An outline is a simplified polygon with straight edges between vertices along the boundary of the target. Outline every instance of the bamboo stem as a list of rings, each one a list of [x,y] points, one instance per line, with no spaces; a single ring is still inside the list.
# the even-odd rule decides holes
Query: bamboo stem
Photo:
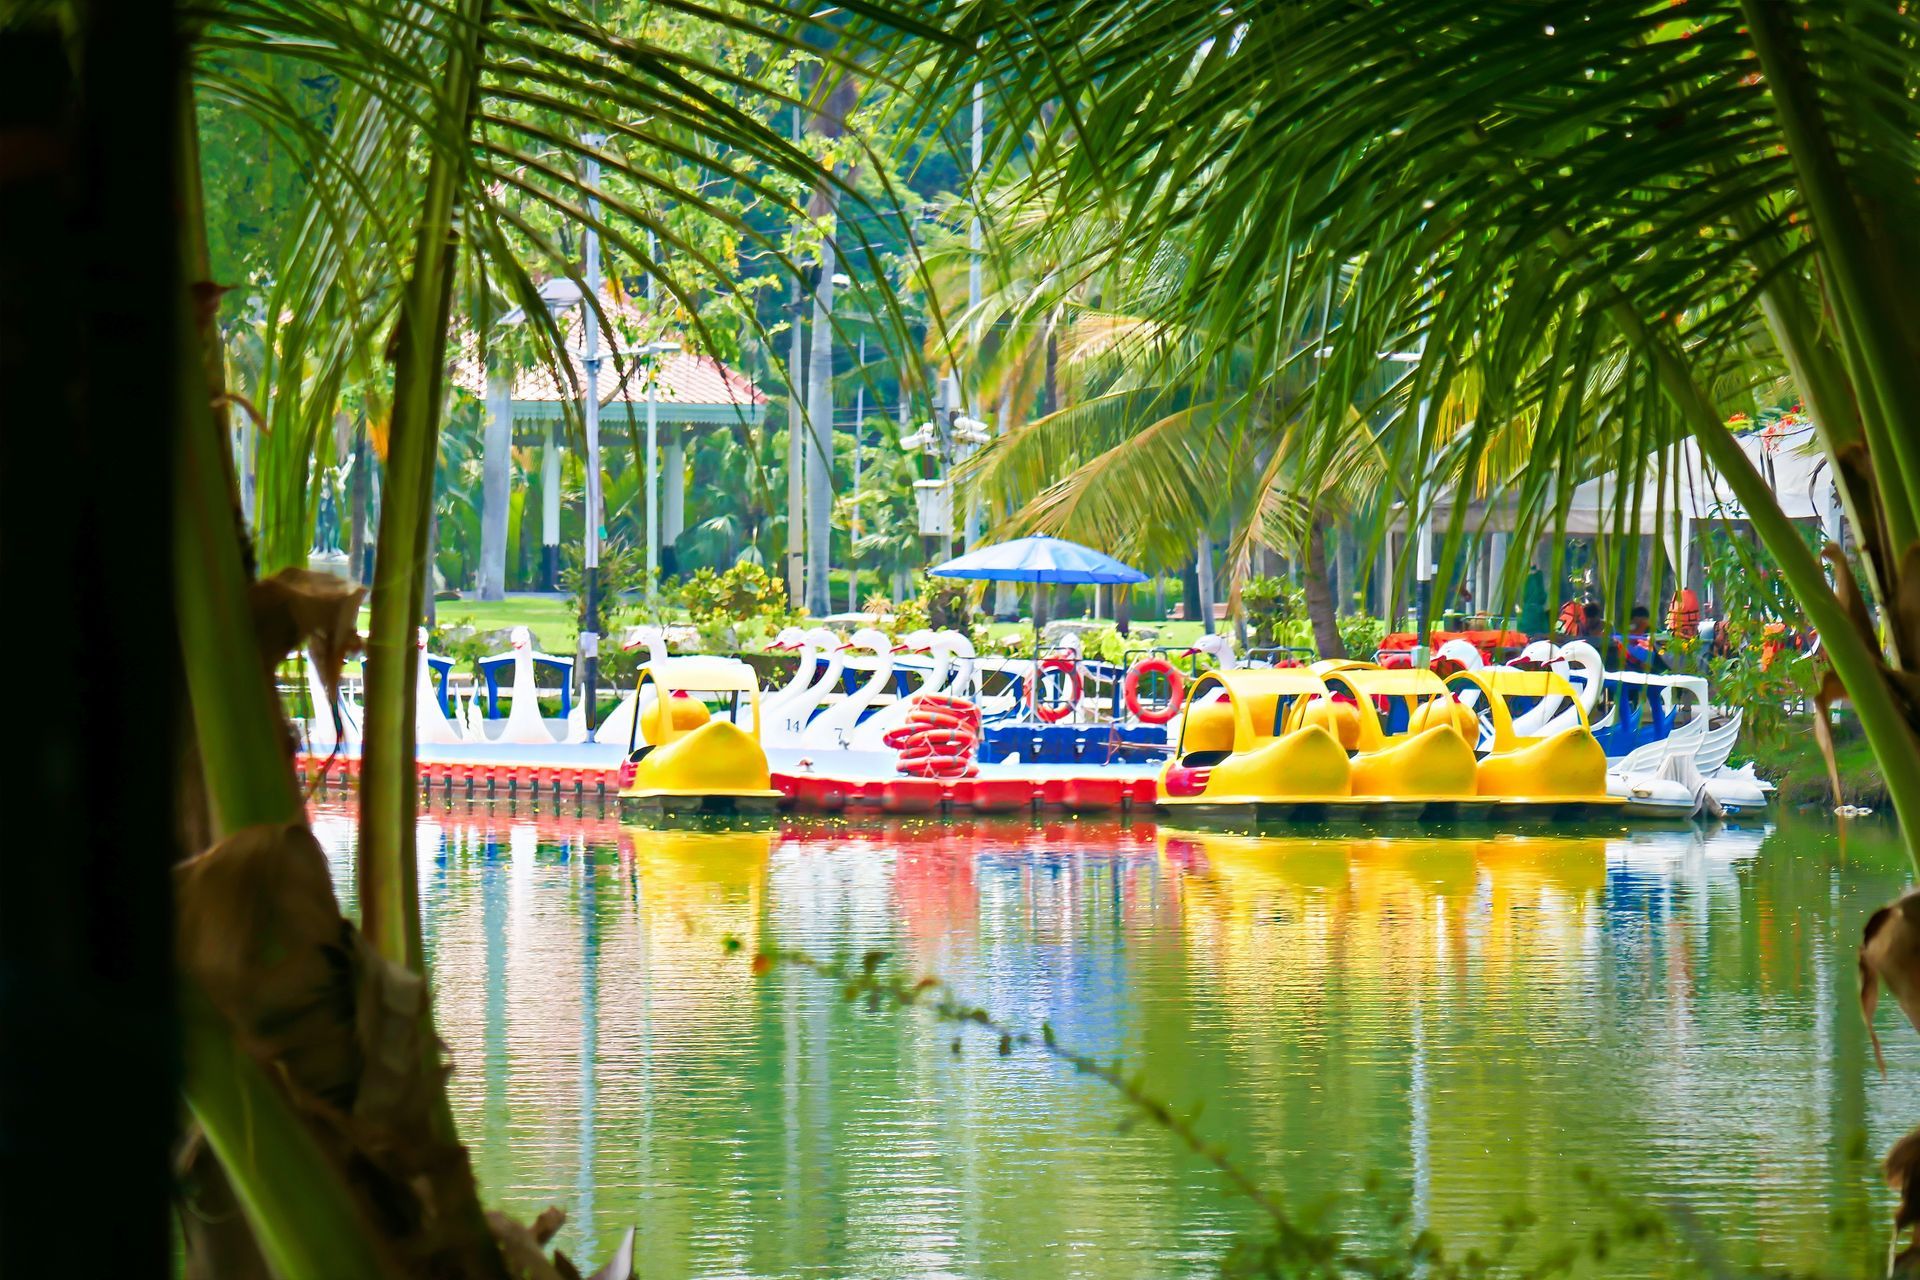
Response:
[[[444,356],[450,317],[456,241],[453,223],[462,171],[457,159],[436,146],[429,166],[410,276],[399,312],[394,396],[369,629],[357,878],[362,930],[383,956],[416,972],[424,971],[414,836],[416,804],[414,697],[423,591],[431,588],[427,540],[443,396]],[[457,122],[462,145],[471,136],[485,0],[464,0],[454,21],[444,80],[452,89],[444,101],[448,123]]]
[[[252,825],[296,821],[302,816],[301,800],[289,763],[277,698],[259,656],[248,599],[249,577],[234,516],[232,478],[208,380],[218,375],[218,361],[210,358],[190,296],[183,295],[176,304],[181,308],[178,400],[180,452],[176,467],[176,521],[173,550],[182,659],[215,833],[228,834]],[[191,93],[183,95],[181,252],[189,284],[207,280],[196,125]]]
[[[226,1173],[261,1252],[281,1280],[319,1280],[346,1275],[376,1278],[398,1274],[346,1190],[344,1179],[256,1060],[235,1041],[232,1032],[201,992],[188,981],[180,995],[188,1104]]]

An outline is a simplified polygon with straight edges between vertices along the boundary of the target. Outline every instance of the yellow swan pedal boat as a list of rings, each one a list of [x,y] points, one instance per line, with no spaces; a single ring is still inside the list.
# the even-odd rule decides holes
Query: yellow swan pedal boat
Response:
[[[749,667],[729,661],[687,656],[644,664],[637,676],[635,705],[645,708],[635,719],[622,772],[620,803],[623,817],[668,812],[761,812],[773,810],[781,794],[772,788],[768,760],[756,734],[761,721],[757,681]],[[657,690],[651,706],[644,697],[649,683]],[[724,713],[716,716],[708,702],[716,703]],[[740,728],[742,718],[755,727],[751,730]]]
[[[1157,802],[1165,810],[1198,814],[1215,814],[1254,819],[1291,816],[1302,807],[1319,813],[1321,806],[1350,800],[1350,768],[1344,747],[1323,726],[1303,725],[1282,731],[1294,708],[1311,698],[1326,696],[1326,686],[1319,676],[1304,668],[1247,668],[1205,673],[1192,688],[1174,756],[1163,769],[1157,783]]]
[[[1456,672],[1445,681],[1456,705],[1469,711],[1475,723],[1474,737],[1482,754],[1476,766],[1477,793],[1510,806],[1545,808],[1560,811],[1583,809],[1592,814],[1617,809],[1622,802],[1606,793],[1606,754],[1590,729],[1578,692],[1564,677],[1552,671],[1489,668]],[[1526,735],[1515,730],[1515,702],[1523,700],[1536,705],[1545,698],[1562,699],[1574,722],[1547,735]]]
[[[1327,700],[1304,703],[1297,712],[1303,724],[1338,715],[1346,744],[1354,753],[1351,760],[1352,794],[1381,816],[1458,818],[1476,816],[1485,808],[1477,799],[1475,760],[1470,737],[1471,713],[1455,705],[1443,681],[1430,670],[1346,666],[1326,672]]]

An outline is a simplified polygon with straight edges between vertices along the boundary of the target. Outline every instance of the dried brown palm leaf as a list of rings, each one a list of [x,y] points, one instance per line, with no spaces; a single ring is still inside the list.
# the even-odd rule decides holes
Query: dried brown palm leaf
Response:
[[[1876,911],[1866,923],[1858,958],[1860,984],[1859,997],[1879,1066],[1884,1073],[1885,1061],[1872,1021],[1878,1002],[1880,985],[1884,983],[1914,1028],[1920,1031],[1920,890],[1915,890]]]
[[[1830,713],[1830,708],[1835,702],[1845,700],[1847,695],[1843,682],[1829,666],[1822,673],[1819,686],[1814,697],[1814,713],[1810,721],[1816,743],[1820,749],[1830,786],[1833,805],[1837,808],[1843,804],[1843,794],[1837,765]]]
[[[331,574],[291,567],[253,584],[248,595],[259,651],[269,672],[296,648],[305,647],[311,652],[329,703],[326,710],[332,718],[337,741],[341,730],[338,708],[344,663],[363,647],[356,623],[365,590]]]
[[[1843,549],[1833,542],[1827,542],[1820,554],[1831,568],[1835,593],[1856,630],[1868,643],[1877,647],[1878,641],[1869,607],[1859,588]]]
[[[1901,1233],[1905,1235],[1905,1243],[1891,1259],[1889,1275],[1897,1278],[1920,1276],[1920,1127],[1901,1138],[1889,1151],[1882,1167],[1888,1184],[1900,1197],[1894,1219],[1897,1247]]]

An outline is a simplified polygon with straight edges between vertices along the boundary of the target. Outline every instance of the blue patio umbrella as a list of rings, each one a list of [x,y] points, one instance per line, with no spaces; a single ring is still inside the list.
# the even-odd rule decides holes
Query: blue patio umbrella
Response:
[[[983,547],[930,569],[931,575],[974,580],[1056,584],[1120,585],[1146,582],[1147,575],[1097,550],[1047,535],[1034,535]],[[1040,612],[1037,599],[1033,622],[1036,662],[1040,654]]]
[[[928,570],[936,576],[978,580],[1062,584],[1133,584],[1148,581],[1145,574],[1101,552],[1070,541],[1046,535],[1033,535],[977,549]]]

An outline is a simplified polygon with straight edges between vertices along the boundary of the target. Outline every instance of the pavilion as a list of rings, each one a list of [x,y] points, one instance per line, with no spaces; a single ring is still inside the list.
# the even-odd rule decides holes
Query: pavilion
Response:
[[[511,371],[485,367],[476,337],[468,335],[452,368],[453,383],[486,403],[481,556],[478,599],[497,600],[504,594],[512,447],[542,448],[542,538],[547,578],[551,579],[560,532],[559,476],[563,454],[570,446],[566,415],[577,412],[586,377],[576,309],[559,317],[575,382],[570,387],[547,362]],[[693,429],[759,423],[766,398],[753,382],[712,356],[678,350],[659,356],[654,409],[661,436],[661,539],[668,547],[684,531],[688,440]],[[635,339],[620,330],[640,329],[644,321],[625,301],[610,304],[615,332],[602,331],[599,345],[602,448],[630,448],[629,431],[645,431],[648,397],[645,352],[658,333]]]
[[[1640,536],[1656,540],[1683,585],[1698,586],[1703,569],[1696,552],[1696,531],[1703,526],[1744,524],[1749,518],[1728,483],[1702,455],[1698,444],[1690,438],[1648,455],[1637,492],[1623,490],[1618,472],[1607,472],[1573,486],[1557,524],[1560,533],[1573,537]],[[1843,539],[1843,519],[1829,464],[1817,446],[1813,425],[1801,417],[1787,417],[1767,428],[1739,432],[1734,439],[1770,487],[1784,514],[1797,523],[1817,524],[1829,540]],[[1491,600],[1505,564],[1512,532],[1526,523],[1519,518],[1519,495],[1509,486],[1466,504],[1463,523],[1473,577],[1469,579],[1478,599]],[[1438,494],[1430,506],[1435,534],[1444,533],[1459,504],[1452,490]],[[1400,529],[1381,562],[1383,578],[1390,577],[1409,535]],[[1407,503],[1395,506],[1407,515]]]

